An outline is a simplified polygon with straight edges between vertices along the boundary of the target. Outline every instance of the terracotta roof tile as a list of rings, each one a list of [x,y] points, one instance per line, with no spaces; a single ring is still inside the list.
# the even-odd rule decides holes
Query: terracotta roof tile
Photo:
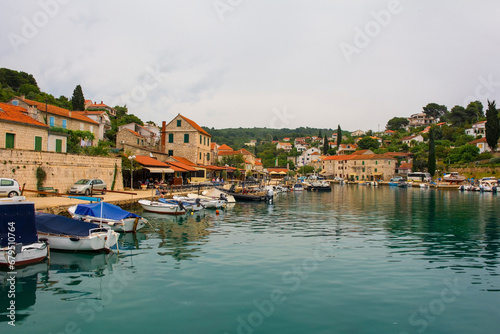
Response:
[[[224,144],[218,147],[218,149],[219,151],[224,150],[228,150],[233,151],[233,149],[227,145],[225,144]]]
[[[140,164],[144,166],[150,166],[159,167],[163,167],[168,168],[168,165],[164,162],[159,161],[153,158],[147,156],[137,155],[135,160]]]
[[[0,109],[1,107],[0,115],[0,119],[10,121],[17,122],[21,123],[49,128],[49,126],[38,121],[31,117],[27,115],[27,111],[25,108],[5,103],[0,103]]]
[[[36,101],[25,99],[17,98],[20,100],[32,106],[36,106],[39,111],[45,111],[50,114],[58,115],[64,117],[76,119],[82,121],[89,123],[96,124],[100,124],[93,120],[86,116],[85,116],[78,112],[72,112],[66,109],[51,105]]]
[[[196,164],[185,158],[177,156],[173,156],[171,157],[179,162],[189,166],[197,166]]]
[[[210,137],[211,137],[211,135],[200,127],[197,123],[187,118],[186,117],[179,114],[182,118],[197,130]]]

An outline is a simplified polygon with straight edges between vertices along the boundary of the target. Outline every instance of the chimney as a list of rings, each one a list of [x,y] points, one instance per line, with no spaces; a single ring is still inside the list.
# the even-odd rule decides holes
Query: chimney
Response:
[[[21,95],[20,98],[20,99],[24,100],[25,99],[25,95]]]
[[[165,153],[166,151],[166,121],[164,121],[162,122],[161,135],[161,144],[160,151]]]

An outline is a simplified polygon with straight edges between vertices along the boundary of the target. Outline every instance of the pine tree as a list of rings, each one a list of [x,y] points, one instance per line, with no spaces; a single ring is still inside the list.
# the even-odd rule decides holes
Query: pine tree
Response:
[[[428,171],[431,176],[435,176],[436,166],[436,154],[435,150],[434,131],[435,127],[431,127],[431,128],[429,132],[429,143],[428,164]]]
[[[325,156],[328,152],[328,147],[329,149],[328,141],[326,133],[324,136],[324,140],[323,153]]]
[[[85,101],[81,85],[77,85],[73,92],[73,95],[71,100],[72,106],[72,110],[77,111],[81,111],[85,110]]]
[[[337,134],[337,149],[341,148],[340,147],[340,145],[342,141],[342,133],[340,125],[338,125]]]
[[[498,110],[496,109],[496,105],[495,101],[490,102],[488,99],[488,108],[486,112],[486,118],[487,120],[485,126],[486,136],[486,140],[493,154],[497,146],[500,136],[500,127],[498,115]]]

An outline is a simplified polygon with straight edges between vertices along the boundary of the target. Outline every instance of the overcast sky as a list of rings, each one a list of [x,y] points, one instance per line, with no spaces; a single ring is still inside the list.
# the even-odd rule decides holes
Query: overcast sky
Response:
[[[294,128],[304,126],[336,129],[339,123],[344,130],[382,130],[391,118],[420,112],[427,103],[434,102],[451,107],[475,100],[500,99],[500,0],[345,0],[341,1],[293,0],[202,0],[156,1],[48,0],[32,1],[2,0],[0,16],[1,35],[0,66],[33,74],[42,90],[57,96],[64,95],[70,98],[76,85],[81,84],[86,98],[113,106],[126,104],[130,111],[144,121],[167,122],[180,113],[204,126],[219,128],[236,127]]]

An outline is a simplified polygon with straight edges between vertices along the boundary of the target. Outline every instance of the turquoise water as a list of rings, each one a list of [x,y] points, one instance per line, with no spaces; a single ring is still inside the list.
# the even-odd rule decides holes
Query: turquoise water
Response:
[[[213,211],[177,218],[144,213],[153,225],[135,235],[121,235],[119,255],[79,255],[53,252],[49,270],[44,264],[27,268],[17,283],[15,328],[8,325],[4,312],[7,301],[6,283],[2,280],[0,331],[18,333],[377,333],[497,333],[500,323],[500,277],[499,260],[500,248],[499,195],[381,187],[334,186],[332,193],[314,193],[286,194],[279,197],[272,206],[261,203],[240,203],[217,216]]]

